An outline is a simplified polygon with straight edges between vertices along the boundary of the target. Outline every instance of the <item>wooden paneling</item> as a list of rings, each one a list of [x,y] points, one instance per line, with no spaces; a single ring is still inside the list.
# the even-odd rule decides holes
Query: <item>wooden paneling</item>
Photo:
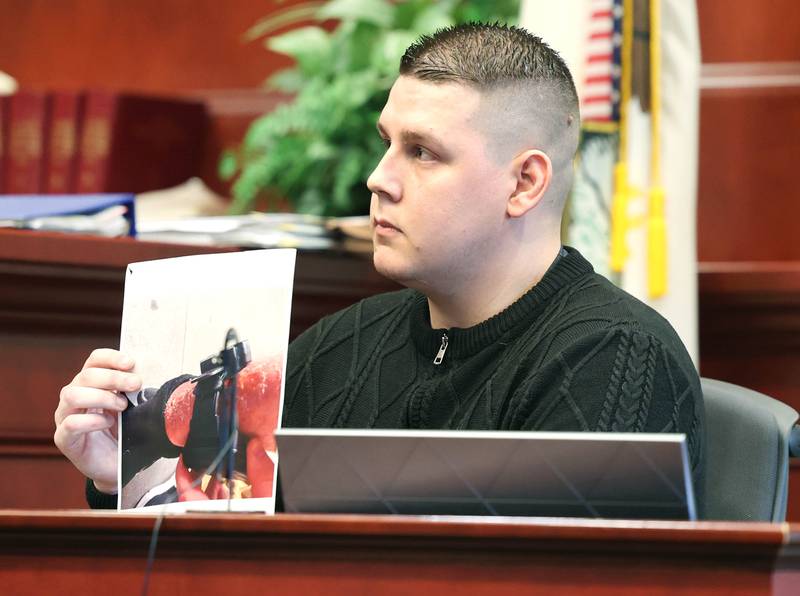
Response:
[[[764,262],[701,262],[699,269],[701,352],[705,360],[717,355],[750,359],[761,357],[769,359],[800,354],[800,260]],[[731,370],[741,375],[750,374],[747,369],[732,363]],[[800,375],[795,382],[800,389]],[[754,388],[754,378],[747,385]],[[800,407],[800,394],[798,394],[797,407]],[[710,372],[703,367],[703,374]],[[764,379],[765,382],[779,382]],[[789,377],[790,370],[784,376]]]
[[[697,6],[703,63],[724,62],[755,62],[800,61],[800,36],[797,31],[800,24],[800,4],[795,0],[763,0],[755,3],[750,0],[696,0]]]
[[[698,258],[700,262],[699,310],[701,373],[763,392],[800,409],[800,189],[797,161],[800,151],[800,4],[794,0],[768,0],[757,4],[743,0],[697,0],[703,64],[701,83],[699,169],[697,212]],[[800,520],[800,463],[791,462],[788,519]]]
[[[243,33],[258,20],[279,8],[297,4],[298,0],[280,2],[240,0],[138,0],[131,2],[107,0],[4,0],[0,4],[0,67],[16,78],[22,86],[35,88],[70,89],[97,87],[161,93],[187,90],[258,87],[272,70],[289,65],[287,58],[266,51],[260,42],[245,43]]]
[[[200,89],[257,87],[272,70],[288,64],[283,58],[264,51],[260,43],[245,43],[241,35],[258,20],[279,8],[302,2],[298,0],[268,1],[230,0],[224,3],[213,0],[138,0],[134,3],[106,0],[5,0],[0,5],[0,37],[3,41],[1,57],[3,66],[27,86],[72,88],[89,85],[157,92]],[[800,5],[794,0],[766,0],[756,5],[746,0],[699,0],[697,4],[703,62],[800,61],[800,37],[796,33],[800,20]]]
[[[700,371],[703,376],[726,381],[756,390],[784,402],[800,411],[800,261],[780,262],[712,262],[700,264],[699,287],[699,303]],[[800,461],[791,461],[787,519],[800,521]]]
[[[697,215],[698,257],[700,261],[771,261],[800,259],[800,243],[796,238],[800,216],[800,188],[796,163],[800,148],[800,5],[796,0],[770,0],[754,4],[745,0],[698,0],[697,5],[703,65],[701,85],[699,168]]]
[[[399,516],[239,515],[190,514],[166,517],[162,525],[148,593],[152,595],[261,594],[376,594],[543,595],[562,594],[629,595],[699,595],[786,596],[796,593],[798,574],[797,528],[768,524],[627,522],[550,519],[437,519]],[[92,593],[101,585],[103,593],[133,594],[141,589],[149,541],[154,521],[151,516],[50,512],[0,512],[0,581],[8,594],[41,594],[44,586],[55,586],[65,594]]]
[[[796,161],[800,155],[800,86],[766,88],[704,89],[701,95],[699,166],[697,218],[699,261],[800,260],[800,247],[796,234],[800,228],[800,180]],[[800,63],[796,71],[800,79]]]

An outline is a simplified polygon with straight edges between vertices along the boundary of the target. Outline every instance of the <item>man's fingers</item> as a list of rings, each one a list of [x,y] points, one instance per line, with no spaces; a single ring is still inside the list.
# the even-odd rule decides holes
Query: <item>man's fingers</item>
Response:
[[[106,348],[100,348],[93,351],[89,356],[84,364],[83,368],[108,368],[126,371],[132,369],[134,364],[133,359],[117,350]]]
[[[128,400],[124,397],[112,392],[96,388],[68,385],[61,390],[60,401],[55,413],[55,422],[57,426],[65,418],[74,413],[83,413],[82,411],[88,409],[97,409],[117,411],[122,411],[128,407]]]
[[[141,387],[141,379],[137,374],[105,368],[99,368],[89,367],[80,371],[73,380],[71,385],[76,385],[82,387],[89,387],[108,390],[109,391],[138,391]]]
[[[66,453],[71,445],[83,435],[91,432],[104,430],[109,428],[116,424],[116,418],[114,415],[105,413],[87,413],[85,414],[72,414],[66,417],[58,426],[54,435],[54,441],[56,445]]]
[[[82,414],[73,414],[65,418],[61,425],[65,433],[72,435],[83,434],[100,430],[104,430],[109,428],[116,423],[116,418],[113,414],[105,413],[94,412]]]
[[[141,378],[130,371],[134,368],[133,360],[113,349],[97,349],[90,354],[81,370],[68,385],[62,388],[54,417],[56,427],[53,437],[55,445],[86,476],[105,485],[114,481],[116,464],[116,441],[115,432],[119,414],[128,406],[127,399],[119,393],[138,391],[141,387]]]

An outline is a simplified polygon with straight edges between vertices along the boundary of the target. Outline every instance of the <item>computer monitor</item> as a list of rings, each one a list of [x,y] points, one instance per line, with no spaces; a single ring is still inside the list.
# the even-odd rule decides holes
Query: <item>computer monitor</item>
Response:
[[[279,429],[276,433],[284,508],[288,512],[361,513],[431,515],[481,515],[696,520],[696,514],[685,434],[549,432],[382,430],[330,429]]]

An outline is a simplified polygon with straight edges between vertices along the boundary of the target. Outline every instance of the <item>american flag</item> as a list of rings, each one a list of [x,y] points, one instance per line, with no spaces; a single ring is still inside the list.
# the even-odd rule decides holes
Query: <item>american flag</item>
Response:
[[[586,63],[582,94],[580,99],[582,120],[586,122],[619,122],[619,113],[622,31],[622,0],[591,0],[587,43],[586,48]]]

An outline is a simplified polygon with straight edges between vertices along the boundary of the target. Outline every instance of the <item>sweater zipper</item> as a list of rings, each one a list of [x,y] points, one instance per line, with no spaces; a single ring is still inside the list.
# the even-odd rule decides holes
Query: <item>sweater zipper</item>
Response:
[[[442,335],[441,344],[437,354],[433,362],[434,365],[440,365],[442,362],[446,352],[448,345],[448,337],[446,333]]]

